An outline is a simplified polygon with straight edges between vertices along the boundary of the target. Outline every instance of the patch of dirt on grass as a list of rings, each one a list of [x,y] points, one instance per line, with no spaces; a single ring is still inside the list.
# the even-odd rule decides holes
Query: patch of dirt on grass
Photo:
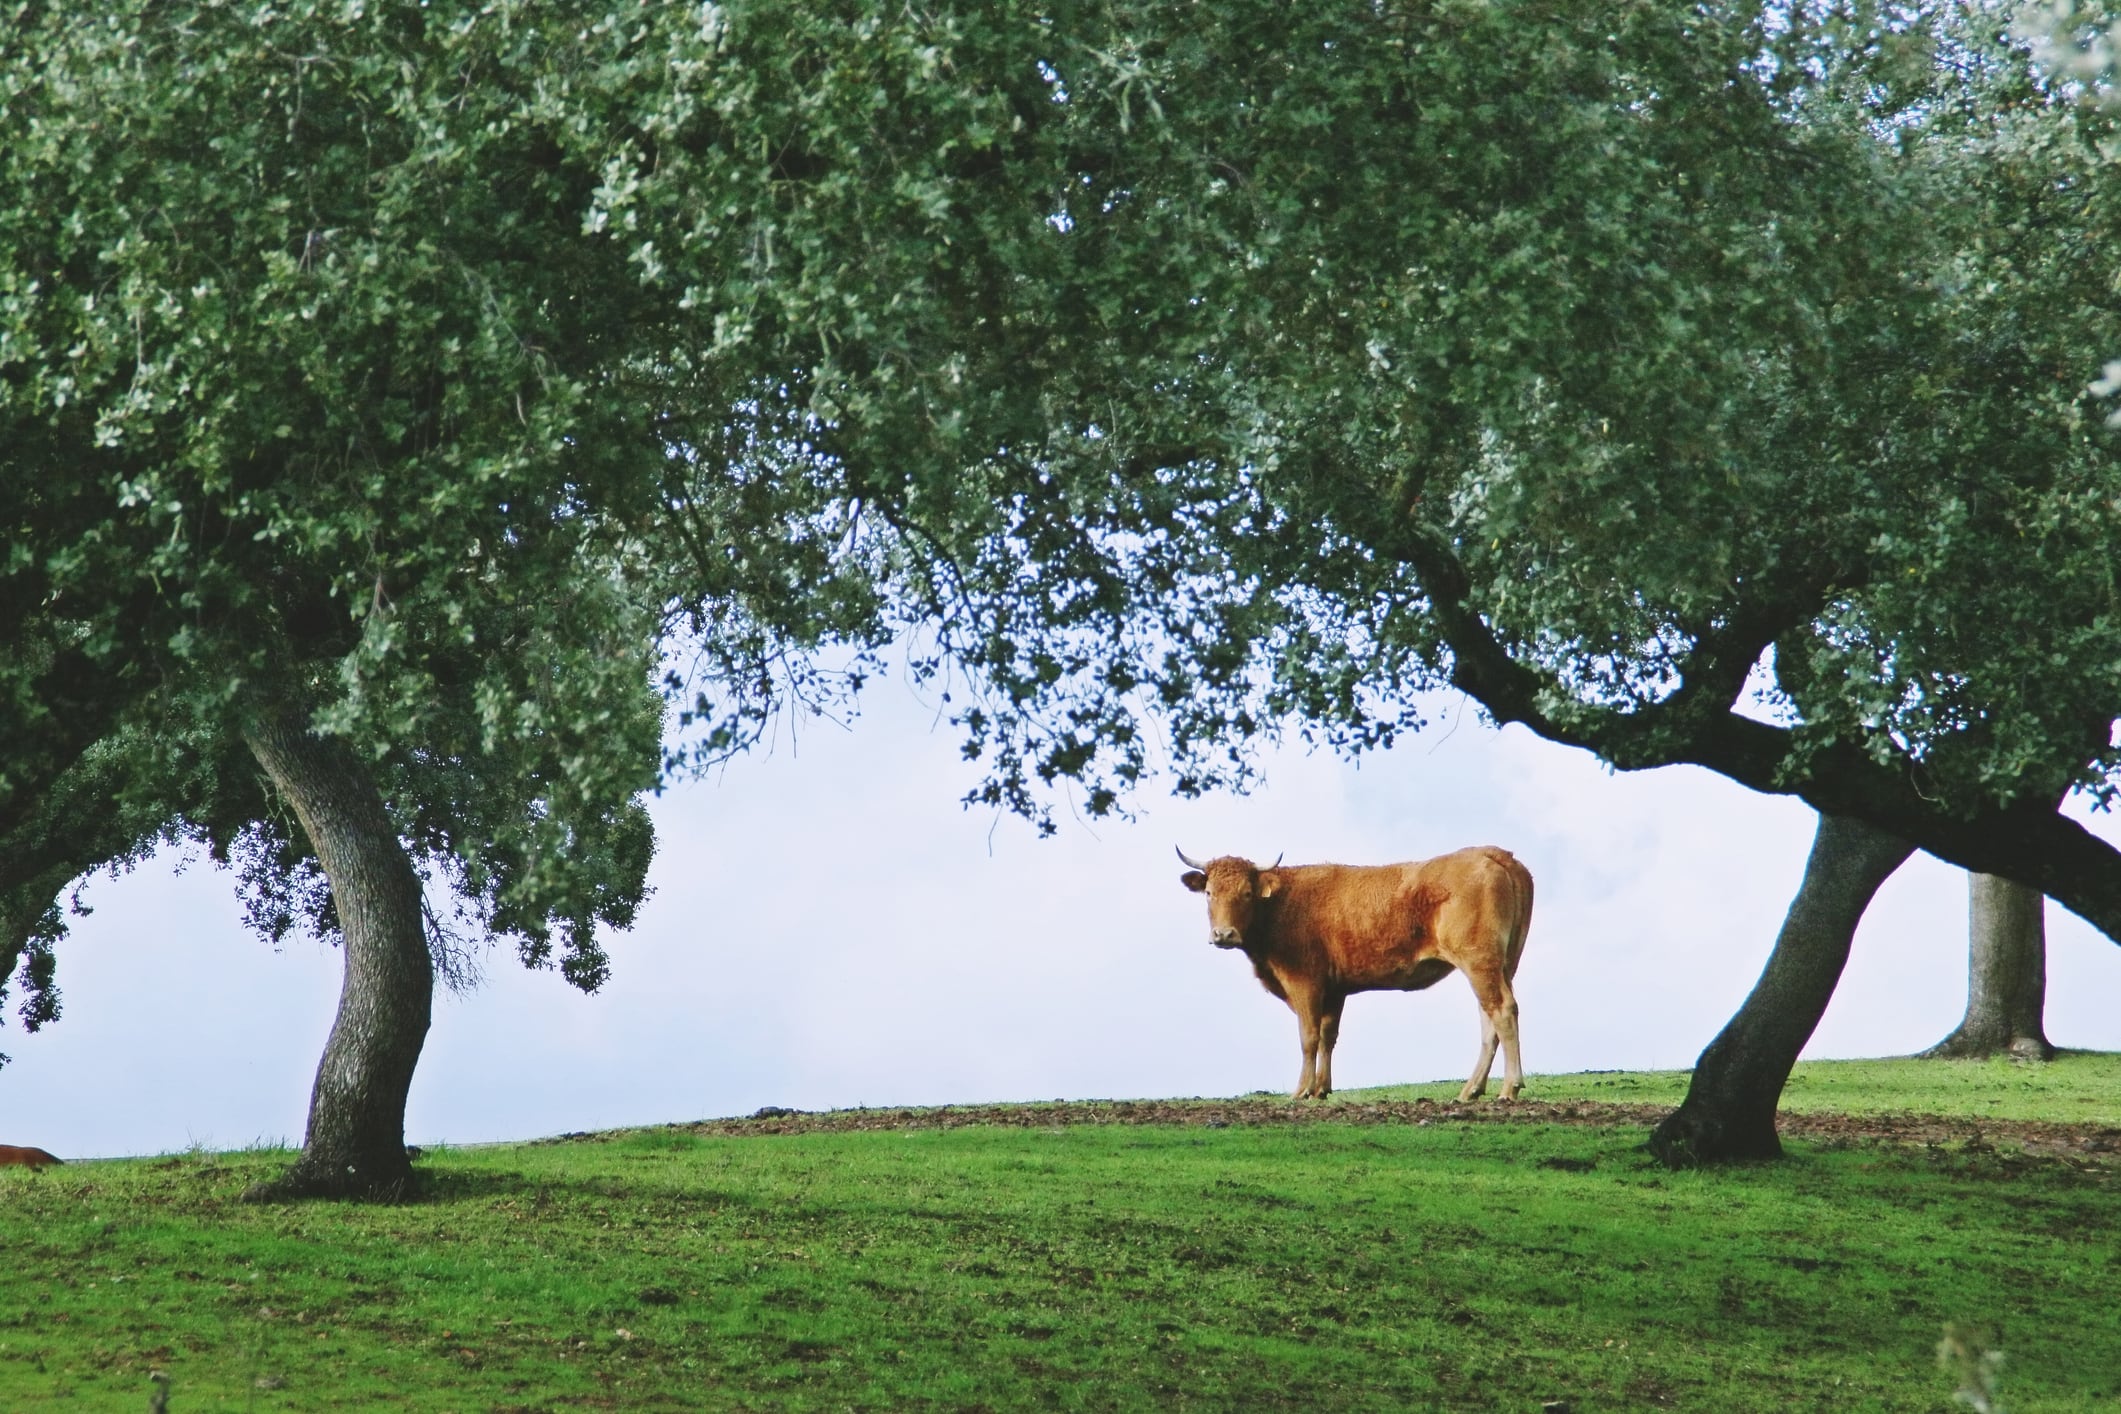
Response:
[[[2026,1155],[2068,1159],[2078,1163],[2112,1167],[2121,1166],[2121,1130],[2107,1125],[1992,1118],[1971,1118],[1902,1113],[1851,1115],[1826,1113],[1782,1114],[1777,1121],[1781,1135],[1827,1142],[1861,1142],[1954,1148],[1973,1154],[1994,1153],[1999,1145]]]
[[[746,1137],[873,1131],[913,1131],[986,1126],[1045,1131],[1087,1125],[1147,1125],[1225,1128],[1233,1125],[1342,1124],[1346,1125],[1551,1124],[1649,1128],[1671,1111],[1669,1106],[1588,1101],[1439,1103],[1428,1100],[1359,1102],[1298,1102],[1280,1098],[1248,1097],[1226,1100],[1085,1101],[1025,1104],[859,1109],[806,1112],[770,1109],[751,1117],[701,1121],[671,1128],[703,1136]],[[2121,1129],[2103,1125],[1908,1114],[1784,1113],[1778,1121],[1783,1137],[1830,1143],[1875,1143],[1956,1148],[1981,1153],[2001,1144],[2022,1154],[2121,1167]]]
[[[1233,1125],[1340,1124],[1420,1124],[1450,1122],[1575,1123],[1601,1124],[1652,1123],[1668,1111],[1665,1106],[1592,1102],[1437,1103],[1429,1100],[1360,1102],[1297,1102],[1286,1098],[1248,1097],[1225,1100],[1130,1100],[861,1109],[802,1112],[770,1107],[750,1117],[702,1121],[677,1127],[691,1133],[715,1136],[760,1136],[828,1132],[951,1129],[978,1126],[1055,1130],[1083,1125],[1229,1127]]]

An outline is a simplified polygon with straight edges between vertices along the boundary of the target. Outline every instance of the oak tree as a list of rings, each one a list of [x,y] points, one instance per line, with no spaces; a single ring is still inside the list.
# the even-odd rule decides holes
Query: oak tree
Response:
[[[13,651],[0,662],[0,837],[45,851],[6,880],[11,969],[26,938],[33,1020],[48,1012],[54,884],[176,833],[263,850],[264,899],[300,902],[345,949],[347,984],[315,1086],[303,1159],[274,1192],[402,1193],[404,1099],[428,1024],[438,928],[427,882],[454,895],[468,931],[503,936],[589,990],[606,974],[597,929],[630,922],[653,845],[641,795],[660,778],[667,696],[680,692],[697,751],[729,750],[787,680],[777,655],[857,620],[867,599],[806,568],[829,524],[782,514],[803,498],[800,478],[741,477],[677,454],[668,387],[693,395],[688,428],[703,428],[704,378],[664,358],[662,303],[622,250],[583,231],[601,175],[565,151],[569,85],[594,67],[578,40],[598,13],[543,11],[548,27],[513,25],[505,7],[291,5],[264,10],[134,3],[80,10],[22,5],[0,37],[0,454],[0,625]],[[726,413],[768,402],[752,381],[714,397]],[[668,676],[667,646],[704,665],[698,682]],[[106,820],[92,808],[117,782],[131,804]],[[175,741],[212,766],[205,791]],[[683,562],[686,595],[673,594],[667,564]],[[738,448],[772,420],[747,414]]]

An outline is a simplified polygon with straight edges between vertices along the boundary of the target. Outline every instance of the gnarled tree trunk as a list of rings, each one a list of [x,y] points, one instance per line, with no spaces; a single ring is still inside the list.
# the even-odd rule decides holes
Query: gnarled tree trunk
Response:
[[[264,1199],[315,1195],[396,1198],[409,1194],[413,1179],[402,1132],[409,1088],[430,1021],[434,978],[425,934],[421,886],[367,767],[344,741],[311,733],[301,712],[275,708],[257,712],[244,733],[253,753],[296,814],[329,881],[342,932],[345,970],[341,1001],[314,1084],[303,1156],[287,1174],[247,1195]]]
[[[1950,1035],[1920,1055],[1927,1058],[1973,1058],[2004,1054],[2041,1061],[2052,1059],[2056,1051],[2044,1035],[2045,965],[2044,898],[2036,889],[1997,876],[1969,873],[1969,998],[1964,1019]]]
[[[1822,814],[1803,880],[1761,978],[1736,1015],[1699,1058],[1683,1105],[1655,1128],[1648,1144],[1660,1160],[1674,1167],[1733,1160],[1774,1158],[1782,1153],[1775,1126],[1776,1108],[1792,1067],[1827,1006],[1847,960],[1855,929],[1877,888],[1913,852],[1910,844],[1856,819]]]

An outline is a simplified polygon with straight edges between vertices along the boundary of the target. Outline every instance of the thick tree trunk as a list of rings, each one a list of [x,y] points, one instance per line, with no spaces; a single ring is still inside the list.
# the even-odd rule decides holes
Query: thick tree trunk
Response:
[[[2037,890],[1998,876],[1969,873],[1970,958],[1968,1007],[1963,1020],[1944,1040],[1920,1054],[1927,1058],[1973,1058],[2004,1054],[2041,1061],[2052,1059],[2056,1051],[2044,1035],[2045,967],[2044,898]]]
[[[342,741],[312,734],[300,712],[278,709],[259,713],[244,737],[281,794],[291,804],[329,881],[343,935],[345,974],[339,1009],[315,1080],[303,1156],[282,1179],[255,1187],[249,1196],[264,1199],[313,1195],[396,1198],[408,1195],[413,1181],[402,1132],[410,1084],[430,1021],[434,979],[424,928],[421,886],[365,763]]]
[[[1762,976],[1734,1018],[1701,1055],[1682,1106],[1654,1129],[1648,1145],[1670,1167],[1781,1155],[1775,1124],[1776,1107],[1793,1065],[1824,1012],[1845,965],[1856,926],[1878,887],[1912,853],[1912,845],[1860,821],[1822,814],[1803,880]]]

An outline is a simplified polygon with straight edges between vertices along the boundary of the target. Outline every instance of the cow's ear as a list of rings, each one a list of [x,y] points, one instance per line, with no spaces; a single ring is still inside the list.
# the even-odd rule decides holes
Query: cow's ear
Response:
[[[1263,899],[1272,897],[1278,892],[1280,881],[1278,872],[1272,871],[1264,871],[1259,875],[1258,896]]]
[[[1202,871],[1192,870],[1181,875],[1181,882],[1188,889],[1194,892],[1204,892],[1207,885],[1207,876]]]

